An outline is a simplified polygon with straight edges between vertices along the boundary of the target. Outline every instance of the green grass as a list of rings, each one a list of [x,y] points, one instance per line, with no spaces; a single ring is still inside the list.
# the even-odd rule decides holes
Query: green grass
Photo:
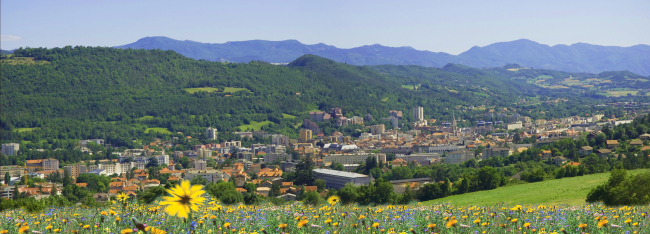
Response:
[[[556,205],[560,204],[573,205],[578,205],[585,204],[586,197],[590,190],[603,183],[608,180],[610,173],[600,173],[585,176],[559,179],[545,181],[497,188],[493,190],[483,191],[451,196],[439,199],[422,202],[427,205],[451,202],[453,204],[457,206],[488,206],[500,203],[521,204],[519,205],[532,204],[541,204]],[[650,171],[646,169],[629,171],[627,175],[632,175]]]
[[[415,89],[414,88],[414,85],[403,85],[400,87],[405,88],[411,90]],[[415,85],[416,89],[417,88],[421,87],[421,85]]]
[[[150,120],[154,118],[153,116],[144,116],[139,118],[135,119],[137,120],[141,120],[139,121],[146,120]]]
[[[295,119],[296,117],[296,116],[283,113],[282,116],[283,114],[283,118],[288,119]]]
[[[216,92],[220,90],[218,88],[208,87],[202,87],[200,88],[187,88],[183,90],[186,90],[188,92],[192,94],[192,93],[204,91],[205,92]],[[232,93],[243,90],[249,90],[245,88],[226,87],[225,87],[223,92],[226,93]]]
[[[239,88],[229,87],[225,87],[224,92],[227,93],[233,93],[238,91],[247,90],[250,92],[251,91],[245,88]]]
[[[384,102],[388,101],[389,97],[386,97],[380,100],[383,102]]]
[[[269,121],[265,121],[261,122],[251,121],[251,124],[247,125],[243,125],[236,127],[243,131],[252,130],[253,130],[257,131],[261,129],[261,127],[269,124],[273,122]]]
[[[32,130],[40,129],[38,128],[18,128],[14,129],[14,131],[19,132],[34,131]]]
[[[163,128],[157,127],[155,128],[147,128],[145,131],[145,133],[149,133],[149,132],[153,131],[165,134],[172,134],[172,132],[170,132],[167,128]]]
[[[554,77],[547,75],[541,75],[537,77],[535,78],[537,79],[553,79]]]

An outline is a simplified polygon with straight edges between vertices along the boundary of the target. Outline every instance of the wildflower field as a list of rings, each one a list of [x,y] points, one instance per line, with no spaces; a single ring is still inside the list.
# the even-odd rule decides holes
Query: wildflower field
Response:
[[[169,191],[170,195],[159,202],[149,205],[140,203],[125,196],[121,196],[109,206],[99,208],[77,207],[49,208],[40,213],[28,213],[23,210],[4,211],[0,223],[0,233],[210,233],[650,233],[650,225],[648,217],[650,206],[622,207],[606,207],[598,205],[570,206],[539,206],[499,205],[484,207],[457,207],[448,204],[424,206],[419,204],[400,206],[387,205],[368,207],[340,204],[337,197],[331,197],[326,205],[314,207],[306,206],[299,202],[284,206],[274,206],[270,204],[255,206],[240,205],[226,206],[206,196],[199,186],[190,186],[185,183]]]

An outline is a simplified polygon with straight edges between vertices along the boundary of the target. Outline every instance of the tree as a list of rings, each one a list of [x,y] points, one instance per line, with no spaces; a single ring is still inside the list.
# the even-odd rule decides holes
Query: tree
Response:
[[[191,185],[206,185],[210,182],[209,181],[201,176],[195,176],[191,181]]]
[[[317,206],[321,203],[321,199],[319,193],[318,193],[314,191],[309,191],[311,192],[307,192],[303,201],[304,204],[308,205]]]
[[[299,185],[312,185],[314,181],[314,174],[313,172],[314,164],[311,158],[307,157],[295,166],[296,170],[295,173],[295,177],[294,184]]]
[[[190,162],[189,158],[187,157],[182,157],[180,158],[178,163],[182,166],[182,169],[186,169],[189,168]]]
[[[159,167],[159,163],[157,159],[155,158],[157,157],[150,157],[148,162],[145,167],[148,168],[152,167],[156,168],[154,167]]]
[[[337,192],[337,194],[340,198],[342,203],[344,204],[348,204],[353,203],[357,200],[358,195],[356,186],[355,186],[351,183],[347,183],[346,185]]]
[[[6,172],[5,175],[4,179],[4,183],[5,185],[9,185],[11,180],[11,177],[9,172]]]
[[[489,166],[484,166],[479,172],[479,186],[480,186],[482,190],[489,190],[494,189],[498,187],[501,179],[499,174],[496,169]]]
[[[394,194],[393,188],[392,184],[388,181],[384,182],[382,179],[378,179],[375,184],[376,189],[372,197],[374,198],[371,200],[377,204],[385,204],[389,202]]]
[[[313,185],[316,186],[317,186],[317,191],[319,192],[323,191],[326,187],[326,181],[322,179],[315,179]]]

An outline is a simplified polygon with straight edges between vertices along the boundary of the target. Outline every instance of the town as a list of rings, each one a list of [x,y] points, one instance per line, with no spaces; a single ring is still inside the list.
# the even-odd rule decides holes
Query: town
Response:
[[[242,139],[270,139],[270,144],[254,144],[245,148],[240,140],[219,141],[218,129],[207,127],[204,132],[194,137],[206,139],[204,144],[190,136],[185,138],[197,143],[189,150],[172,152],[168,150],[180,139],[163,140],[158,138],[139,149],[125,149],[121,151],[100,139],[80,140],[77,147],[83,154],[94,154],[93,149],[102,148],[111,150],[111,159],[89,160],[75,164],[59,161],[53,158],[28,160],[22,165],[5,165],[0,168],[3,184],[1,196],[5,198],[24,197],[45,198],[55,193],[62,196],[66,183],[82,188],[93,187],[92,197],[98,201],[105,201],[121,193],[137,198],[151,188],[162,186],[168,187],[184,180],[197,184],[232,182],[238,192],[255,194],[262,197],[274,197],[293,202],[302,192],[317,191],[325,198],[331,189],[343,189],[348,183],[357,186],[369,185],[383,174],[394,171],[388,180],[397,195],[409,190],[417,190],[429,183],[444,183],[422,175],[403,175],[395,170],[401,167],[415,168],[443,164],[466,164],[469,160],[474,165],[494,157],[506,158],[533,148],[541,148],[566,139],[577,141],[583,138],[589,141],[597,138],[604,128],[631,123],[632,119],[646,116],[643,109],[626,110],[624,117],[606,116],[599,114],[545,120],[535,119],[502,109],[489,109],[484,116],[485,120],[476,121],[471,127],[460,127],[458,122],[466,122],[452,114],[450,122],[424,118],[425,110],[421,107],[414,107],[411,113],[413,122],[405,122],[403,111],[391,110],[385,120],[390,125],[378,124],[364,126],[364,122],[374,121],[372,115],[344,117],[341,108],[333,108],[329,111],[312,111],[303,123],[297,140],[280,134],[272,134],[262,131],[232,132]],[[539,160],[559,167],[564,165],[579,166],[581,158],[594,154],[601,158],[626,157],[618,152],[620,140],[606,140],[602,147],[582,146],[576,150],[577,155],[563,155],[561,151],[545,149],[538,154]],[[303,161],[313,164],[314,183],[295,185],[288,174],[295,172]],[[335,131],[325,136],[318,124],[324,122],[334,123],[338,127],[353,125],[361,127],[355,137]],[[645,133],[624,143],[642,152],[650,150],[650,134]],[[2,144],[2,154],[8,158],[21,152],[20,143]],[[378,171],[362,170],[369,164],[377,165]],[[92,178],[111,178],[105,183]],[[407,123],[411,130],[400,131]]]

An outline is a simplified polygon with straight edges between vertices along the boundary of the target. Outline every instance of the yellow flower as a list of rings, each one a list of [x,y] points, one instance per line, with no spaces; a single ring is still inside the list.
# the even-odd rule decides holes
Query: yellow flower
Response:
[[[18,231],[19,233],[23,233],[27,232],[27,231],[29,228],[29,226],[23,226],[21,227],[20,227]]]
[[[327,201],[329,204],[333,206],[340,201],[340,198],[338,196],[334,195],[332,196],[330,196]]]
[[[46,230],[49,230],[53,228],[50,224],[49,226],[46,227]]]
[[[166,205],[165,212],[170,215],[185,218],[187,218],[189,213],[192,211],[198,211],[200,206],[204,202],[205,198],[201,196],[205,193],[203,186],[199,185],[195,185],[191,186],[189,180],[184,180],[181,185],[177,185],[173,188],[166,191],[172,196],[163,197],[164,201],[159,203],[162,205]]]
[[[433,224],[429,224],[428,223],[427,228],[435,228],[436,226],[436,224],[435,224],[431,223]]]
[[[516,223],[518,220],[519,219],[512,219],[511,222]]]
[[[360,215],[358,219],[364,219],[366,217],[364,215]]]
[[[166,234],[166,232],[162,230],[158,229],[154,227],[146,227],[148,228],[144,228],[146,229],[144,230],[149,229],[148,232],[150,234]]]
[[[337,222],[332,224],[334,226],[338,226],[340,224]]]
[[[60,229],[54,229],[53,232],[55,233],[59,233],[60,231]]]
[[[329,224],[333,221],[330,219],[329,219],[325,220],[326,225],[327,224]]]
[[[525,223],[523,226],[523,227],[528,228],[529,228],[531,224],[529,223]]]
[[[121,232],[121,234],[128,234],[133,232],[133,230],[129,229],[123,229]]]
[[[637,223],[634,223],[631,225],[636,227],[639,226],[639,222],[635,222]]]
[[[481,226],[487,226],[490,224],[486,222],[484,223],[482,223]]]
[[[86,225],[82,228],[87,229],[91,228],[90,227],[90,225]]]
[[[457,221],[454,217],[453,219],[451,219],[446,223],[446,227],[449,228],[456,226]]]
[[[8,233],[8,230],[0,230],[0,234],[4,234]]]
[[[124,193],[121,193],[117,195],[116,198],[118,201],[123,202],[125,201],[130,197]]]
[[[372,227],[377,228],[379,225],[379,223],[374,223],[373,222]]]
[[[231,225],[231,224],[227,222],[228,223],[223,224],[224,229],[225,228],[229,228]]]
[[[628,218],[628,219],[624,221],[626,224],[630,224],[632,221],[632,220]]]
[[[578,225],[579,228],[584,229],[587,227],[587,224],[582,224]]]
[[[302,220],[298,223],[298,227],[300,228],[306,226],[308,222],[308,220]]]
[[[279,228],[285,229],[287,226],[287,224],[283,224],[285,223],[278,225],[278,229]]]
[[[605,225],[609,222],[605,219],[601,219],[598,223],[597,225],[599,229],[600,228],[604,226],[607,226]]]
[[[479,219],[477,219],[472,222],[476,224],[477,224],[481,222],[481,220]]]

